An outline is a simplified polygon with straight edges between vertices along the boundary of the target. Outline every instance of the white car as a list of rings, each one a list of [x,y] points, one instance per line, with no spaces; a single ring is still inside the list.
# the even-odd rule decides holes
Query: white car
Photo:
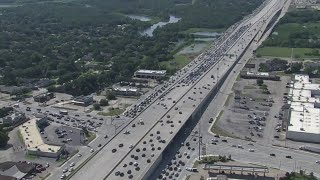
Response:
[[[79,154],[76,156],[80,157],[83,155]]]
[[[69,172],[72,172],[74,169],[71,167],[69,170]]]
[[[64,174],[62,175],[61,175],[60,179],[63,179],[67,176]]]
[[[68,169],[66,167],[63,171],[63,173],[69,172],[68,171]]]
[[[94,151],[94,149],[91,149],[90,152],[93,153]]]
[[[320,160],[317,160],[316,163],[319,164],[320,164]]]
[[[76,166],[75,165],[75,163],[73,161],[70,165],[70,167]]]

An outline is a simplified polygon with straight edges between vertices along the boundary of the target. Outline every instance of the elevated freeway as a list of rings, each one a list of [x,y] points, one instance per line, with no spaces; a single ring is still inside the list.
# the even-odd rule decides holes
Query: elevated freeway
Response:
[[[184,125],[188,121],[196,120],[201,113],[201,108],[207,104],[216,94],[219,88],[234,66],[247,47],[262,29],[261,29],[282,6],[285,1],[269,0],[255,13],[238,24],[225,38],[221,39],[221,43],[202,54],[184,68],[178,72],[163,86],[155,89],[154,93],[150,94],[143,103],[133,108],[128,114],[135,117],[132,121],[97,152],[93,158],[84,165],[81,169],[68,178],[72,179],[148,179],[149,175],[162,159],[163,152],[170,144],[175,136]]]

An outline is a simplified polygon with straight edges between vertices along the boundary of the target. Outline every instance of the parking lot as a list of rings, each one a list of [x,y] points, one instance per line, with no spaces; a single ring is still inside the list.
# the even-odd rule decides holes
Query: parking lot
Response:
[[[86,143],[84,134],[82,133],[80,129],[72,128],[73,127],[60,126],[56,124],[52,124],[45,129],[44,132],[41,132],[42,136],[42,137],[47,144],[52,144],[50,143],[59,144],[65,144],[73,146],[80,146],[85,144]]]
[[[287,93],[286,85],[291,79],[287,76],[283,76],[280,81],[264,81],[264,85],[260,86],[257,85],[257,80],[249,79],[241,79],[234,84],[233,90],[235,93],[230,97],[225,105],[226,107],[222,115],[216,124],[222,133],[227,134],[231,136],[249,140],[268,142],[272,143],[272,141],[286,139],[281,131],[285,130],[282,121],[285,113],[281,109],[285,102],[283,99],[284,93]],[[273,137],[269,135],[273,133]]]

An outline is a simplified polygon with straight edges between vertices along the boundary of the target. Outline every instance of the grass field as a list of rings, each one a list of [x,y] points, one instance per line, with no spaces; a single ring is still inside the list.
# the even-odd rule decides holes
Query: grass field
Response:
[[[289,37],[289,35],[294,33],[299,32],[306,31],[314,33],[314,34],[319,36],[320,34],[320,30],[319,32],[320,26],[320,24],[318,23],[306,23],[302,24],[294,23],[286,23],[288,24],[283,24],[278,26],[278,27],[273,31],[278,33],[278,35],[272,35],[273,38],[277,38],[283,40],[287,40]]]
[[[262,56],[279,57],[285,57],[290,58],[291,56],[291,52],[292,52],[291,48],[279,47],[262,47],[264,48],[259,48],[257,51],[257,56],[261,55]],[[312,49],[310,48],[293,48],[293,57],[300,58],[317,58],[320,56],[311,56],[305,54],[307,53],[311,53]],[[319,48],[318,50],[320,50]]]
[[[109,112],[98,112],[98,115],[107,116],[116,116],[121,114],[126,110],[124,109],[119,108],[115,108],[113,109],[109,109]]]
[[[160,63],[161,66],[164,66],[169,69],[173,69],[175,68],[180,69],[187,65],[192,59],[185,55],[175,55],[173,60],[169,61],[165,61]]]

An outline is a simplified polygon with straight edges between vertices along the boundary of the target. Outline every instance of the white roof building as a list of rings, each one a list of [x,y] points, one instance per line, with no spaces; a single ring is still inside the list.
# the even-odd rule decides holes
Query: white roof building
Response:
[[[135,77],[142,78],[152,78],[165,77],[166,75],[166,70],[153,70],[139,69],[141,70],[137,70],[134,74]]]
[[[311,83],[308,75],[295,75],[293,85],[290,90],[289,95],[291,98],[290,124],[288,125],[287,138],[290,139],[302,141],[315,142],[320,143],[320,98],[318,97],[320,94],[320,85]]]

